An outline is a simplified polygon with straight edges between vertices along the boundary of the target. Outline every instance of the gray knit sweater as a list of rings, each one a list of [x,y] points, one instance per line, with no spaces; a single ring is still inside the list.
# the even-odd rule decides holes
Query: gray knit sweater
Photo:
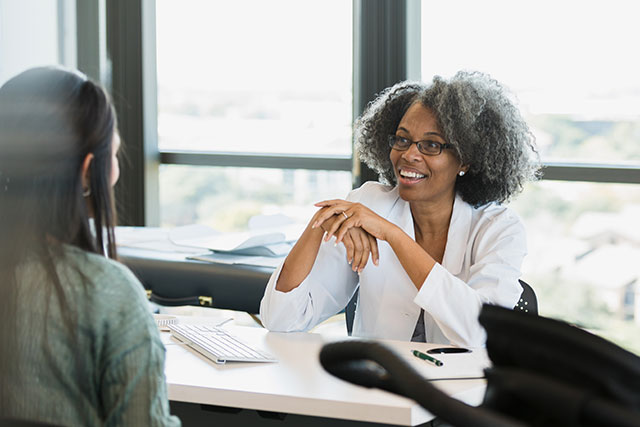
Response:
[[[62,305],[42,267],[35,263],[27,263],[18,272],[19,285],[17,315],[19,367],[9,378],[15,401],[8,416],[62,425],[95,426],[180,426],[180,419],[170,415],[164,373],[165,350],[149,309],[142,285],[128,269],[121,264],[94,254],[90,254],[71,246],[64,246],[65,256],[56,266],[62,284],[68,316],[66,320],[61,309]]]

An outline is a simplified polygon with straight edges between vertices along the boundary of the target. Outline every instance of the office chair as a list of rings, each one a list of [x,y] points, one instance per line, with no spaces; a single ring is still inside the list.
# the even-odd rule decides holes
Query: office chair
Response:
[[[523,289],[523,291],[519,299],[517,304],[515,305],[514,310],[518,310],[524,312],[538,315],[538,307],[537,298],[535,292],[531,286],[527,283],[522,280],[518,280],[520,284]]]
[[[519,311],[537,315],[538,313],[538,307],[536,294],[532,287],[527,283],[522,280],[518,280],[523,289],[522,293],[514,309]],[[359,287],[350,300],[345,308],[345,317],[347,332],[350,337],[352,334],[353,324],[359,292]]]
[[[483,403],[477,407],[465,404],[441,391],[411,367],[409,363],[391,349],[379,342],[351,340],[326,344],[320,354],[321,365],[330,373],[347,381],[370,388],[379,388],[413,399],[449,426],[500,427],[533,426],[557,427],[564,426],[590,427],[596,426],[640,427],[640,358],[604,339],[564,322],[491,305],[483,305],[479,320],[487,332],[487,351],[493,366],[486,370],[487,386]]]

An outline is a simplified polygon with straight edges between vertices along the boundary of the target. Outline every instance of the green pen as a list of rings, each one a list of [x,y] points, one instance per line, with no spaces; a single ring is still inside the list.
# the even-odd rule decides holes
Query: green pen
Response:
[[[443,362],[429,355],[417,350],[412,350],[412,354],[416,357],[420,358],[420,359],[428,361],[434,364],[439,367],[444,365]]]

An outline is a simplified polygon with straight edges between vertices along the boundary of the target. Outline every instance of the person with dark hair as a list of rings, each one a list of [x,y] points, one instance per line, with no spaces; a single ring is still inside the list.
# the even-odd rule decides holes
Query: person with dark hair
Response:
[[[106,92],[79,72],[53,67],[40,67],[28,70],[7,81],[0,89],[0,296],[2,303],[0,314],[0,423],[22,420],[61,425],[180,425],[180,419],[170,415],[164,373],[164,349],[141,284],[129,270],[117,261],[114,235],[115,215],[112,189],[119,176],[117,153],[120,145],[114,108]]]
[[[261,303],[261,318],[267,328],[278,331],[308,330],[343,309],[359,287],[359,293],[353,328],[353,336],[422,341],[468,346],[484,346],[485,334],[477,320],[483,302],[513,308],[523,290],[518,283],[521,265],[526,254],[526,239],[524,227],[517,215],[502,204],[520,191],[528,180],[537,178],[538,160],[533,136],[505,89],[488,75],[477,72],[460,72],[448,80],[436,76],[431,83],[401,82],[383,91],[367,108],[355,124],[355,141],[359,158],[380,175],[381,183],[368,182],[351,192],[345,200],[328,200],[316,204],[319,209],[284,262],[272,275]]]

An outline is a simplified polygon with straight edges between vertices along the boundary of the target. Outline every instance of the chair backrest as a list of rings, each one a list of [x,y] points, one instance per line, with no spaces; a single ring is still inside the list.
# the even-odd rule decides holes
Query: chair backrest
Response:
[[[527,283],[522,280],[518,280],[523,290],[518,302],[514,308],[514,310],[525,312],[538,315],[538,307],[536,294],[532,287]],[[352,335],[353,324],[359,292],[359,288],[358,288],[345,308],[345,319],[348,336]]]
[[[487,387],[482,404],[475,408],[445,394],[415,370],[404,355],[400,355],[380,342],[351,340],[326,344],[320,354],[320,362],[328,372],[347,381],[364,386],[379,388],[413,399],[444,422],[457,427],[535,426],[556,427],[572,426],[581,427],[606,426],[640,427],[640,357],[602,338],[565,322],[492,305],[484,305],[478,320],[487,332],[487,351],[493,367],[486,369]]]
[[[538,314],[538,307],[537,298],[535,292],[531,286],[527,283],[522,280],[518,280],[523,290],[518,302],[514,308],[514,310],[521,311],[533,314]]]
[[[352,334],[353,325],[356,307],[359,294],[359,288],[357,288],[353,296],[345,308],[345,319],[347,332],[350,337]]]

